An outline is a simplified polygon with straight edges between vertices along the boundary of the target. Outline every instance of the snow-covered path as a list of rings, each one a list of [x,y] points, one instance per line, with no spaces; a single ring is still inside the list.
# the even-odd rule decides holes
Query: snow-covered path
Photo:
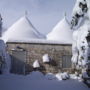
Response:
[[[47,80],[47,78],[46,78],[42,75],[36,74],[24,76],[19,75],[15,75],[9,74],[11,75],[0,75],[0,90],[90,90],[90,87],[89,89],[86,85],[79,81],[75,80],[57,81],[59,80]]]

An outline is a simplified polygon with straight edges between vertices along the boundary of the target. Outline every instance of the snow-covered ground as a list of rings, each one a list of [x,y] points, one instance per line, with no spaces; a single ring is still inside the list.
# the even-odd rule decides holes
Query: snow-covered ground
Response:
[[[78,80],[74,79],[75,80],[71,79],[62,81],[60,81],[56,79],[55,78],[52,74],[50,76],[50,74],[45,76],[39,72],[34,72],[30,74],[25,76],[19,75],[10,74],[6,75],[0,75],[0,90],[67,90],[65,89],[72,90],[90,90],[90,88],[88,88],[85,84]]]

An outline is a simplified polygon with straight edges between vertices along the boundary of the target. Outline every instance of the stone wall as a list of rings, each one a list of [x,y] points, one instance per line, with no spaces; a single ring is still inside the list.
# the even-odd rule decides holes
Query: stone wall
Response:
[[[8,42],[7,45],[7,49],[11,55],[12,58],[13,56],[13,51],[18,51],[22,49],[22,50],[26,51],[26,58],[24,62],[25,64],[25,74],[31,72],[33,69],[32,64],[33,66],[33,62],[36,60],[39,60],[41,66],[42,67],[38,69],[44,73],[53,72],[51,73],[56,73],[61,71],[66,70],[70,71],[72,69],[72,65],[70,68],[63,68],[63,64],[62,66],[63,61],[63,57],[66,56],[68,57],[69,56],[71,60],[71,57],[72,53],[71,46],[70,44],[50,44],[34,43],[20,43],[12,42]],[[46,64],[47,63],[43,63],[42,58],[42,57],[44,54],[48,54],[52,60],[52,63]]]

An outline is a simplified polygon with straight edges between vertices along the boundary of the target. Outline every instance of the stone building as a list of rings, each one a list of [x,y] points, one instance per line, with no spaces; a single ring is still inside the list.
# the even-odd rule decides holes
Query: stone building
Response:
[[[35,60],[38,60],[40,64],[40,68],[37,70],[39,70],[44,73],[50,73],[48,72],[55,73],[62,71],[71,71],[72,67],[71,58],[72,55],[71,44],[67,44],[53,43],[47,41],[43,41],[46,43],[38,42],[34,42],[32,43],[31,41],[25,42],[25,41],[23,42],[7,42],[7,49],[9,52],[11,56],[12,61],[11,64],[12,62],[11,67],[11,72],[14,73],[22,74],[26,74],[32,71],[33,69],[34,71],[33,64]],[[51,62],[49,63],[44,63],[42,58],[44,54],[48,54],[49,58],[50,56]]]

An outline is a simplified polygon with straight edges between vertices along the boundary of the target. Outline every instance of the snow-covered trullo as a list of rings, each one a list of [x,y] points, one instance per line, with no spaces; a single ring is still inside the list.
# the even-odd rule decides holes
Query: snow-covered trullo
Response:
[[[7,51],[10,53],[11,57],[11,73],[25,74],[32,71],[33,69],[31,68],[39,68],[39,66],[41,71],[48,73],[46,72],[53,72],[51,73],[59,72],[57,71],[61,68],[57,68],[59,67],[63,68],[71,69],[71,50],[72,36],[72,32],[70,28],[70,25],[66,17],[66,16],[59,22],[47,36],[47,40],[45,37],[42,33],[38,32],[38,31],[32,24],[26,15],[17,20],[3,35],[2,38],[6,43],[8,47],[7,46]],[[58,62],[62,61],[59,64]],[[58,64],[56,64],[57,62]],[[51,66],[52,63],[52,67]],[[52,68],[52,70],[50,69]],[[40,65],[39,64],[40,62]]]
[[[73,10],[73,14],[72,12],[73,17],[71,23],[73,29],[75,25],[76,26],[78,25],[77,30],[73,32],[73,40],[74,38],[73,42],[73,46],[72,48],[73,54],[72,61],[75,65],[77,69],[81,69],[82,71],[86,70],[87,75],[90,76],[90,0],[77,0],[75,6]],[[82,22],[79,22],[80,20]],[[79,23],[79,25],[77,24]]]

